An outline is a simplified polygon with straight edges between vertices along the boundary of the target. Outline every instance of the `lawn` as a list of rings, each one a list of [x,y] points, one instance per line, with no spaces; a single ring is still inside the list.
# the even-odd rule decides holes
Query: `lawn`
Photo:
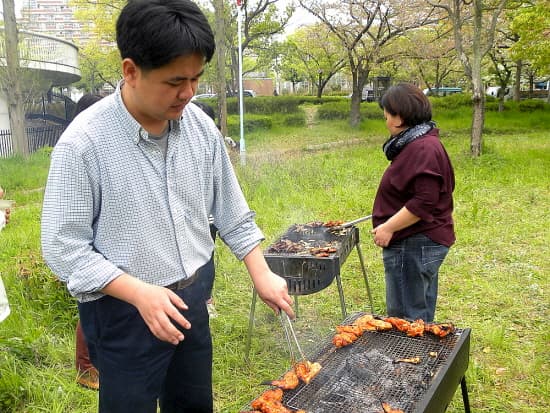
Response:
[[[488,112],[482,157],[473,160],[469,155],[468,116],[461,114],[434,113],[445,145],[453,162],[456,174],[455,213],[457,240],[441,269],[437,321],[453,321],[459,328],[472,328],[469,368],[466,375],[472,412],[529,412],[550,410],[549,361],[549,260],[550,192],[550,118],[548,109],[531,113],[514,112],[504,115]],[[74,328],[77,318],[76,305],[42,262],[39,244],[39,224],[42,196],[49,160],[48,151],[41,151],[28,159],[0,159],[0,180],[8,198],[16,201],[11,223],[0,233],[0,271],[8,292],[13,314],[0,325],[0,411],[8,413],[61,412],[96,412],[96,393],[75,385],[74,352]],[[234,153],[235,167],[246,196],[266,237],[265,247],[293,224],[316,220],[351,219],[370,213],[377,185],[387,163],[380,149],[386,134],[382,120],[365,120],[359,129],[351,130],[344,121],[320,121],[303,127],[249,133],[245,166]],[[249,359],[244,358],[251,300],[251,283],[242,264],[218,241],[215,255],[217,271],[214,295],[218,317],[212,320],[216,413],[236,413],[263,390],[259,383],[277,377],[290,366],[279,321],[264,304],[257,304]],[[306,351],[312,353],[342,319],[336,284],[332,284],[321,292],[299,298],[300,315],[295,327]],[[380,250],[371,243],[370,222],[359,224],[362,251],[365,258],[375,313],[384,314],[384,281]],[[343,265],[341,274],[348,313],[370,310],[358,256],[354,251]],[[464,412],[459,388],[447,412]]]

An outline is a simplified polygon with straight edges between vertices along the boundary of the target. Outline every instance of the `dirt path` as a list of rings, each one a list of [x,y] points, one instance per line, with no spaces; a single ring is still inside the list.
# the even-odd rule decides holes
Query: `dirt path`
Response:
[[[308,106],[304,108],[304,109],[306,116],[306,126],[307,128],[311,128],[315,126],[317,122],[316,122],[315,118],[317,111],[317,107],[315,106]]]

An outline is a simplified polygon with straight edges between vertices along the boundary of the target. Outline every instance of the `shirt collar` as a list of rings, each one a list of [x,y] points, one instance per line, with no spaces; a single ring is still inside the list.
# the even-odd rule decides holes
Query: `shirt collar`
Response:
[[[148,133],[131,114],[123,102],[121,90],[125,80],[120,80],[114,92],[116,105],[121,119],[121,123],[128,134],[132,139],[133,143],[137,145],[141,139],[149,141]],[[172,136],[174,132],[178,132],[177,136],[179,134],[181,118],[178,120],[170,120],[170,131],[169,136]]]

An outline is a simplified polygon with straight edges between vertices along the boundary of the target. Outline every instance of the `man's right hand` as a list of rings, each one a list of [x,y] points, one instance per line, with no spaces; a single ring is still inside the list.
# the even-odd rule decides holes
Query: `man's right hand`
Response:
[[[184,334],[173,324],[175,323],[185,329],[190,329],[192,324],[182,315],[178,309],[183,310],[187,310],[188,308],[184,301],[176,294],[172,291],[166,288],[149,284],[127,274],[122,274],[106,286],[102,292],[125,301],[135,306],[149,328],[153,335],[159,339],[170,343],[176,345],[184,339]]]

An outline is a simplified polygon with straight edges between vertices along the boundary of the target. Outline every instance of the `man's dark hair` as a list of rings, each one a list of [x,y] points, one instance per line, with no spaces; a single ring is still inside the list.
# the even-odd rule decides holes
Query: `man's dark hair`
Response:
[[[430,121],[432,117],[431,105],[429,100],[425,94],[415,85],[408,83],[401,83],[389,88],[382,97],[379,102],[379,106],[387,112],[394,116],[400,116],[403,121],[403,126],[412,127]]]
[[[198,53],[204,57],[206,63],[211,60],[215,50],[215,42],[213,33],[207,19],[204,14],[196,4],[188,0],[129,0],[119,15],[116,26],[117,45],[122,59],[131,58],[137,66],[146,71],[161,67],[169,63],[176,58]]]

